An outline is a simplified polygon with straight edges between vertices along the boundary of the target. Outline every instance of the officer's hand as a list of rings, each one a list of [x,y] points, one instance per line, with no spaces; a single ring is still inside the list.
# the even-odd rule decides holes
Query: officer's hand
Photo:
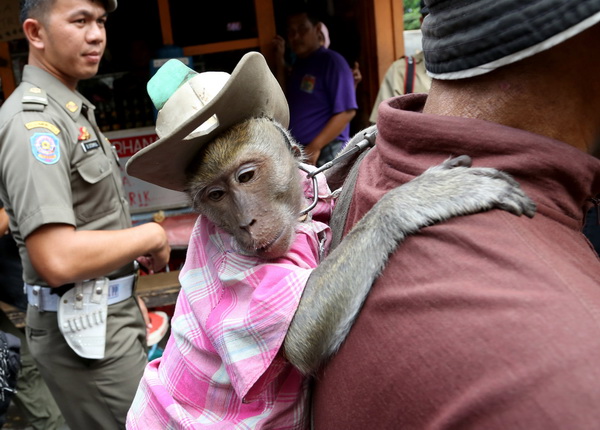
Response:
[[[137,258],[138,262],[149,270],[150,273],[159,271],[165,267],[169,260],[171,249],[167,239],[167,236],[165,231],[159,223],[151,222],[143,225],[147,230],[147,234],[149,235],[148,242],[154,244],[146,255],[141,256]]]

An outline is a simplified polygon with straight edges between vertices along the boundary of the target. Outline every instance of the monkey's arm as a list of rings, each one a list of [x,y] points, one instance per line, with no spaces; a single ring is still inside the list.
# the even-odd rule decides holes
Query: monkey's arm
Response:
[[[313,374],[322,362],[336,352],[347,335],[374,281],[384,268],[389,256],[406,237],[429,225],[457,216],[471,214],[495,208],[504,209],[516,215],[525,214],[531,218],[535,212],[535,205],[523,192],[516,181],[506,174],[490,168],[468,168],[463,166],[471,160],[465,156],[448,160],[441,165],[431,168],[415,179],[388,192],[353,228],[336,249],[315,268],[308,281],[296,313],[292,321],[284,342],[284,349],[287,359],[304,374]]]

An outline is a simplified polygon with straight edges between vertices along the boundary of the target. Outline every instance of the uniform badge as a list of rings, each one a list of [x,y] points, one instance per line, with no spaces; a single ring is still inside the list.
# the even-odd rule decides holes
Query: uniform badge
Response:
[[[72,101],[70,101],[65,105],[68,110],[73,113],[78,110],[78,105],[74,102]]]
[[[316,77],[311,75],[305,75],[302,80],[301,83],[300,89],[305,92],[308,93],[313,93],[316,82]]]
[[[44,121],[33,121],[25,124],[25,127],[29,130],[33,129],[34,128],[44,128],[49,130],[56,135],[60,134],[60,129],[54,125],[48,122]]]
[[[29,89],[29,92],[36,94],[40,94],[42,91],[41,89],[36,87],[33,87]]]
[[[78,140],[80,141],[84,141],[90,139],[90,134],[86,127],[84,126],[79,128],[79,133]]]
[[[36,159],[41,162],[49,165],[54,164],[60,160],[60,151],[59,140],[55,135],[48,133],[35,133],[30,139],[32,151],[33,154]]]

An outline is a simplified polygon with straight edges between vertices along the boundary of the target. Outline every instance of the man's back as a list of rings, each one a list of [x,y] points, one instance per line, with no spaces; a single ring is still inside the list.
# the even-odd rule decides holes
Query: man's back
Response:
[[[462,152],[472,155],[475,165],[496,167],[513,175],[537,204],[538,212],[533,219],[515,218],[499,211],[458,218],[426,229],[406,242],[392,257],[380,279],[374,285],[364,307],[340,352],[318,377],[314,402],[316,428],[469,428],[504,429],[593,428],[600,419],[598,410],[600,369],[596,362],[600,352],[600,295],[598,287],[600,264],[580,230],[587,198],[600,190],[600,162],[561,142],[535,134],[479,120],[420,114],[425,96],[412,95],[382,103],[377,145],[362,162],[346,231],[393,185],[406,182],[444,154]]]

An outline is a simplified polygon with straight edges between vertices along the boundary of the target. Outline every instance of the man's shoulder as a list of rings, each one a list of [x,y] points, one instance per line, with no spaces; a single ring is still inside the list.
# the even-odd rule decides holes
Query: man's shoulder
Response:
[[[32,112],[43,112],[46,108],[48,104],[48,98],[45,90],[33,84],[26,82],[22,82],[2,105],[0,109],[0,124],[4,123],[18,114],[31,111]]]
[[[20,84],[11,94],[4,102],[0,108],[0,124],[4,124],[7,120],[11,118],[23,110],[22,108],[23,88],[23,84]]]
[[[4,151],[8,148],[12,151],[22,151],[27,145],[8,145],[4,142],[29,141],[33,143],[34,139],[41,139],[40,144],[58,145],[62,141],[71,141],[76,130],[72,122],[64,119],[69,117],[54,103],[50,103],[50,99],[44,89],[30,83],[22,82],[0,108],[0,133],[3,137],[0,141],[0,146]]]

